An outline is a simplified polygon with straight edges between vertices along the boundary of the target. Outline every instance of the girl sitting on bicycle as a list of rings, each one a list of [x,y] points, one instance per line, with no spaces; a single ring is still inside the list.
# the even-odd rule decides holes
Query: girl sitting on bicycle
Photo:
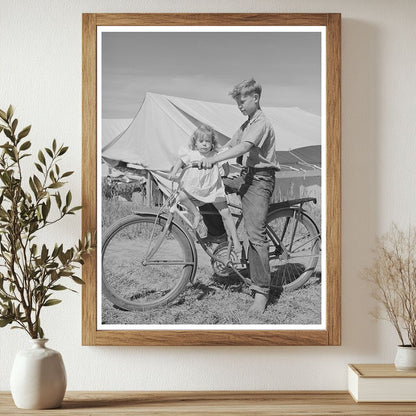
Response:
[[[180,215],[191,227],[196,229],[201,219],[201,215],[197,207],[209,203],[213,204],[221,215],[229,239],[232,240],[234,251],[237,253],[241,252],[241,247],[232,215],[227,203],[224,186],[221,177],[219,167],[215,165],[210,169],[203,169],[193,168],[189,169],[184,173],[181,184],[181,190],[178,196],[177,202],[184,206],[193,217],[192,221],[185,216],[185,214],[177,209],[176,204],[172,207],[171,211]],[[193,162],[197,162],[205,158],[213,156],[218,153],[217,150],[218,144],[215,132],[209,125],[201,124],[192,135],[189,145],[189,149],[185,153],[180,155],[180,159],[174,166],[170,176],[171,180],[175,180],[178,171],[184,166]]]

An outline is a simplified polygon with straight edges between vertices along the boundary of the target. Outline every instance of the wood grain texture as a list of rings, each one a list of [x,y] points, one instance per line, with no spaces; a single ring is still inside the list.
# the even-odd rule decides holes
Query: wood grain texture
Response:
[[[357,374],[361,377],[366,378],[416,378],[416,371],[400,371],[395,368],[394,364],[349,364],[349,367]]]
[[[326,245],[327,249],[326,257],[327,267],[327,311],[328,345],[341,345],[341,215],[341,14],[329,14],[328,18],[327,31],[327,155],[327,241]]]
[[[340,67],[341,63],[340,40],[340,26],[341,16],[336,14],[225,14],[83,14],[83,186],[82,190],[83,216],[83,232],[96,229],[97,200],[96,173],[96,91],[97,86],[96,73],[96,26],[126,25],[137,26],[180,25],[193,26],[269,26],[326,26],[327,34],[327,206],[327,291],[326,299],[327,311],[326,330],[272,331],[274,330],[229,331],[97,331],[97,275],[96,258],[91,255],[83,268],[83,277],[87,284],[83,287],[82,324],[82,345],[210,345],[214,346],[225,345],[341,345],[341,318],[340,291],[341,249],[340,244],[341,208],[340,134],[341,103],[340,98]]]
[[[122,346],[135,345],[161,345],[178,346],[182,345],[193,346],[254,346],[261,345],[265,346],[282,345],[288,346],[305,345],[318,345],[323,346],[327,345],[327,331],[261,331],[257,330],[247,331],[240,330],[222,331],[200,331],[182,330],[174,331],[166,330],[162,331],[154,330],[147,330],[145,331],[98,331],[95,336],[95,345],[105,346],[108,345],[118,345]]]
[[[209,14],[199,13],[169,14],[154,13],[144,14],[113,14],[96,14],[97,25],[102,26],[185,26],[279,26],[292,26],[296,25],[301,26],[324,26],[327,24],[328,14],[266,14],[262,13],[258,14],[248,13],[215,13]]]
[[[96,82],[96,24],[95,15],[84,14],[82,22],[83,26],[82,43],[82,137],[82,207],[82,230],[83,236],[89,231],[97,230],[97,189],[96,185],[97,171],[97,122],[96,109],[97,105]],[[82,270],[83,278],[86,284],[82,291],[82,345],[94,345],[94,338],[96,330],[96,272],[96,252],[87,258]]]
[[[46,414],[50,416],[70,415],[77,416],[109,415],[113,416],[146,415],[160,415],[179,416],[190,415],[219,416],[230,415],[268,416],[291,415],[318,416],[335,415],[388,416],[415,415],[415,403],[355,403],[348,393],[333,391],[328,392],[320,391],[273,392],[275,391],[259,392],[246,391],[238,392],[211,392],[67,392],[61,408],[41,411],[16,409],[9,392],[0,392],[0,415],[35,415]]]

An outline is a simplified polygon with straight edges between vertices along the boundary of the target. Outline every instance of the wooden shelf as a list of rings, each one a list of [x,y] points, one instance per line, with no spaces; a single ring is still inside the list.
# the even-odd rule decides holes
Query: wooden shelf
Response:
[[[67,392],[61,408],[43,411],[17,409],[14,405],[11,395],[7,392],[0,392],[0,415],[37,415],[41,414],[49,416],[71,415],[75,416],[84,415],[101,415],[105,416],[158,415],[176,416],[193,415],[209,416],[218,415],[260,415],[275,416],[312,415],[316,416],[335,415],[351,415],[386,416],[415,415],[415,403],[355,403],[351,396],[346,392],[329,391],[263,392],[242,391],[238,392],[184,392],[175,392]]]

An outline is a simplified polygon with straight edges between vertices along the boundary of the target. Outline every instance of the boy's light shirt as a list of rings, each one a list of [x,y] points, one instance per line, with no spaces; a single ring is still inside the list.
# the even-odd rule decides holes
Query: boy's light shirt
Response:
[[[233,146],[244,141],[253,144],[252,148],[247,153],[243,155],[243,165],[256,168],[274,168],[279,169],[275,147],[276,143],[275,134],[272,126],[270,122],[259,108],[253,116],[240,126],[230,142],[230,145]]]

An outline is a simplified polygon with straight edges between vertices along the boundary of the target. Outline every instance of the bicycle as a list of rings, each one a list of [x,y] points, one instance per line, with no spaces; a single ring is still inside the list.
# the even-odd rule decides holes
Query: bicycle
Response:
[[[115,222],[104,233],[102,245],[102,288],[104,296],[121,309],[142,311],[165,305],[178,297],[189,283],[194,284],[198,261],[197,249],[192,235],[210,257],[214,274],[218,276],[228,276],[233,273],[245,284],[250,285],[251,281],[246,275],[248,264],[245,249],[239,259],[232,250],[231,242],[216,244],[204,243],[197,230],[190,231],[179,221],[175,218],[176,198],[181,188],[180,180],[187,169],[195,168],[198,164],[191,164],[184,167],[179,177],[178,187],[171,194],[157,212],[150,210],[137,211]],[[320,233],[318,227],[303,207],[306,203],[316,203],[316,198],[302,198],[294,200],[270,204],[266,227],[269,244],[269,256],[272,275],[272,287],[278,287],[290,291],[300,288],[309,280],[316,268],[320,254]],[[238,230],[241,225],[242,217],[241,207],[230,203]]]

